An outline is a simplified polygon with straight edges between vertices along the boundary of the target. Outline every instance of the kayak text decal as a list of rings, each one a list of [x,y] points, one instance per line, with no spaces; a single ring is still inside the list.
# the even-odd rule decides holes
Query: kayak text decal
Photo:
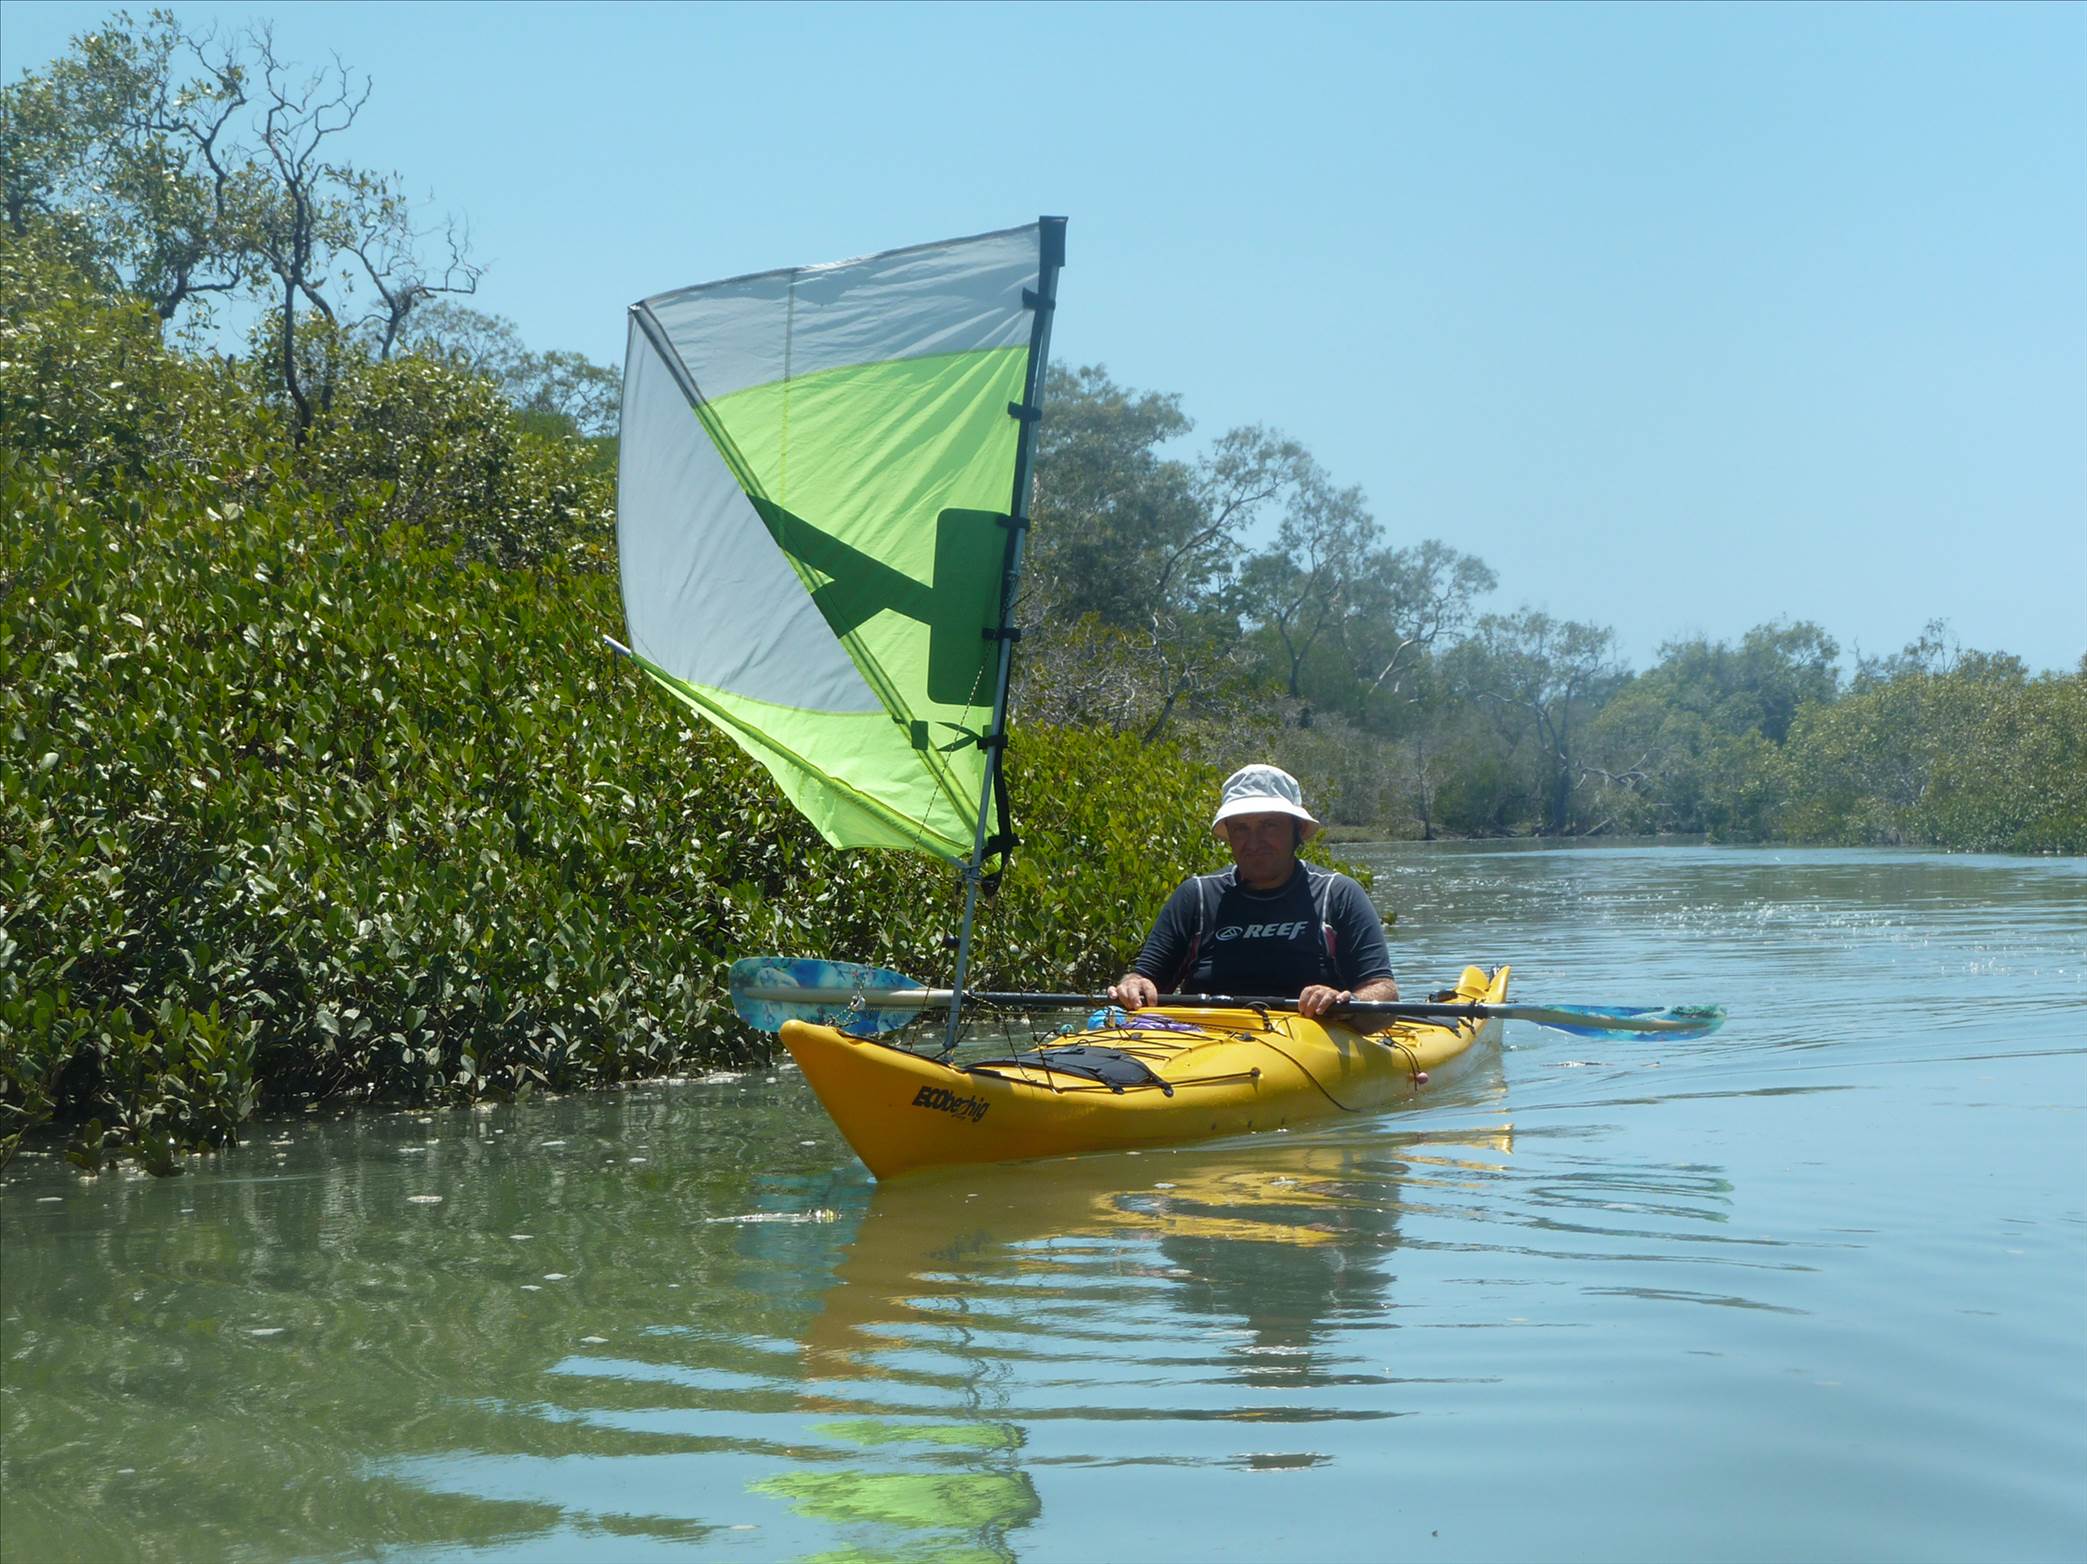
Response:
[[[948,1089],[923,1085],[912,1101],[912,1105],[967,1118],[975,1123],[983,1118],[990,1106],[985,1099],[976,1097],[960,1097]]]

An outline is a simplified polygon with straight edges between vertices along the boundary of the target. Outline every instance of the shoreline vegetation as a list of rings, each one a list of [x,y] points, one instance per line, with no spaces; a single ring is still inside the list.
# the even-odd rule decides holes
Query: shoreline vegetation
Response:
[[[125,1155],[170,1173],[186,1152],[234,1141],[255,1111],[328,1101],[461,1102],[703,1070],[766,1050],[731,1014],[725,968],[746,952],[828,953],[938,976],[957,915],[957,877],[924,859],[829,852],[751,765],[600,650],[622,624],[614,571],[615,372],[570,353],[529,351],[507,323],[464,306],[478,273],[459,246],[438,266],[414,252],[431,227],[384,181],[339,162],[325,105],[360,102],[351,71],[308,79],[275,59],[264,32],[196,43],[159,16],[86,33],[50,70],[2,87],[6,152],[0,242],[0,708],[0,1166],[30,1128],[56,1121],[82,1168]],[[1268,758],[1300,775],[1330,840],[1636,835],[2087,853],[2087,667],[2035,676],[2012,656],[1955,648],[1940,624],[1903,652],[1842,670],[1838,645],[1818,625],[1773,623],[1729,643],[1674,642],[1650,670],[1623,667],[1602,627],[1482,608],[1494,571],[1440,541],[1399,543],[1296,442],[1260,427],[1227,431],[1188,461],[1162,455],[1190,431],[1176,397],[1129,390],[1092,368],[1053,372],[1042,435],[1010,777],[1024,843],[979,929],[981,987],[1095,987],[1117,972],[1178,875],[1218,863],[1206,812],[1223,769]],[[213,308],[243,297],[260,322],[240,349],[223,351]]]

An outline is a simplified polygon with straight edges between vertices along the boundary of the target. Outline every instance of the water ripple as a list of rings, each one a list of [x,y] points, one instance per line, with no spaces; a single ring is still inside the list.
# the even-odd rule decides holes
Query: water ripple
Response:
[[[1374,853],[1405,983],[1424,990],[1471,961],[1512,961],[1518,998],[1601,1003],[1723,1002],[1727,1027],[1700,1043],[1588,1043],[1516,1024],[1496,1057],[1405,1113],[1213,1146],[870,1183],[795,1075],[770,1071],[482,1114],[311,1116],[178,1181],[88,1179],[32,1154],[2,1184],[0,1476],[11,1557],[549,1559],[588,1557],[1071,1558],[1334,1556],[1671,1556],[1714,1534],[1728,1556],[2066,1557],[2087,1532],[2087,1338],[2075,1308],[2087,1237],[2087,865],[2026,860],[1631,847],[1527,851],[1386,848]]]

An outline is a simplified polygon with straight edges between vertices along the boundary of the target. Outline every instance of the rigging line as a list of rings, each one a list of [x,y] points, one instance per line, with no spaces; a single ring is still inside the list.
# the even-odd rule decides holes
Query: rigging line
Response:
[[[1370,1110],[1349,1107],[1334,1096],[1314,1074],[1266,1034],[1256,1040],[1290,1062],[1334,1106],[1346,1113],[1362,1113]],[[1417,1082],[1420,1074],[1417,1057],[1408,1044],[1385,1042],[1380,1038],[1370,1038],[1405,1056],[1411,1074]]]
[[[790,415],[794,353],[794,327],[799,278],[802,274],[801,269],[792,269],[787,287],[781,402],[782,408],[778,440],[777,502],[787,510]]]
[[[1256,1040],[1288,1061],[1336,1108],[1345,1113],[1361,1113],[1366,1110],[1351,1107],[1337,1099],[1313,1073],[1268,1036],[1264,1035]]]
[[[890,260],[928,252],[960,248],[978,241],[1031,233],[1036,225],[1032,222],[1004,229],[986,231],[891,248],[814,264],[777,267],[739,274],[661,293],[643,302],[671,300],[732,285],[762,282],[773,278],[814,273],[829,273],[870,262]]]
[[[920,824],[925,829],[933,830],[936,816],[945,809],[958,816],[957,824],[962,825],[961,810],[967,800],[955,793],[945,780],[949,768],[945,766],[940,771],[931,771],[931,776],[938,784],[920,818]],[[967,722],[979,708],[979,685],[986,672],[983,663],[975,676],[961,711],[962,718]],[[989,768],[992,764],[992,756],[988,754],[985,761]]]
[[[1056,1095],[1064,1090],[1055,1084],[1054,1073],[1047,1052],[1039,1045],[1033,1051],[1036,1059],[1041,1062],[1045,1077],[1044,1085]],[[1010,1013],[1004,1007],[994,1006],[985,1006],[991,1013],[1004,1015]],[[953,1039],[945,1047],[944,1052],[945,1056],[953,1052],[956,1045]]]

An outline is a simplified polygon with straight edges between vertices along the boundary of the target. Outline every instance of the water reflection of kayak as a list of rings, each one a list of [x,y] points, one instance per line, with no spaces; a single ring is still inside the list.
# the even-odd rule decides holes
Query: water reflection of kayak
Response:
[[[961,1320],[983,1330],[1003,1316],[1074,1321],[1120,1309],[1140,1277],[1163,1288],[1170,1305],[1197,1313],[1226,1313],[1259,1328],[1281,1314],[1309,1341],[1323,1312],[1385,1285],[1383,1257],[1396,1247],[1403,1186],[1416,1182],[1429,1190],[1495,1175],[1512,1144],[1510,1128],[1447,1130],[1407,1138],[1328,1124],[1311,1133],[1261,1136],[1230,1144],[1095,1154],[1041,1170],[980,1166],[935,1171],[879,1186],[802,1340],[827,1378],[883,1377],[896,1371],[883,1354],[920,1343],[914,1332]]]
[[[1037,1051],[967,1064],[945,1063],[884,1042],[797,1021],[784,1024],[782,1038],[845,1137],[880,1179],[925,1168],[1168,1144],[1286,1127],[1397,1107],[1462,1071],[1483,1043],[1497,1043],[1501,1022],[1402,1023],[1373,1034],[1276,1012],[1160,1008]],[[1458,1000],[1505,1003],[1508,968],[1489,974],[1472,966],[1457,984]]]

